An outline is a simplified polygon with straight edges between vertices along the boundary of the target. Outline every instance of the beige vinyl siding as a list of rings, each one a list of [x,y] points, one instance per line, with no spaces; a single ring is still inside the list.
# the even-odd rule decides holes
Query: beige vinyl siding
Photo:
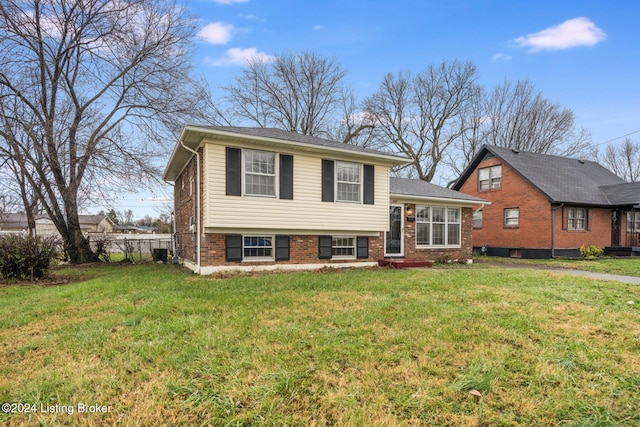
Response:
[[[298,231],[303,232],[323,231],[368,232],[384,231],[388,228],[389,180],[389,168],[385,165],[376,164],[364,159],[358,163],[375,164],[375,203],[371,206],[360,203],[321,202],[321,159],[342,160],[356,162],[355,158],[342,158],[274,149],[270,150],[279,154],[290,154],[294,156],[294,200],[282,200],[278,198],[253,196],[225,196],[225,146],[245,147],[230,144],[206,143],[204,147],[204,227],[210,230],[215,229],[265,229]]]

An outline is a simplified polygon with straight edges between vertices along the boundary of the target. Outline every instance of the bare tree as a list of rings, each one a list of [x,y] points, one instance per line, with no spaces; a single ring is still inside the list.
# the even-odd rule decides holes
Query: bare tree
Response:
[[[0,4],[0,110],[5,119],[4,142],[42,205],[61,235],[71,262],[78,263],[93,260],[94,256],[80,228],[78,216],[79,205],[85,200],[108,195],[114,188],[123,189],[139,186],[142,180],[130,178],[159,176],[156,159],[167,147],[180,125],[194,117],[211,117],[208,91],[201,83],[190,77],[189,49],[194,31],[193,23],[177,5],[167,0],[132,0],[111,2],[102,0],[3,0]]]
[[[247,121],[260,127],[272,127],[314,136],[334,136],[341,134],[343,142],[352,142],[363,130],[371,128],[370,124],[355,123],[353,114],[354,102],[353,94],[343,81],[347,71],[333,58],[323,57],[311,52],[290,52],[267,59],[253,59],[231,85],[224,88],[226,93],[225,100],[229,107],[231,117],[227,122],[240,121]],[[336,133],[336,123],[340,122],[342,116],[343,127],[341,133]]]
[[[639,180],[640,176],[640,143],[636,141],[632,141],[630,138],[626,138],[621,146],[616,146],[610,143],[606,148],[603,160],[604,165],[608,167],[612,172],[629,182],[635,182]]]
[[[364,110],[374,118],[378,131],[378,138],[390,145],[393,150],[408,156],[412,161],[412,166],[418,178],[427,181],[432,181],[447,153],[455,148],[454,144],[467,132],[467,127],[470,122],[467,117],[472,111],[471,104],[481,89],[477,82],[476,66],[469,62],[463,63],[456,61],[450,62],[444,61],[437,65],[430,65],[423,71],[414,77],[407,70],[396,75],[390,73],[385,76],[377,91],[364,101]]]
[[[486,117],[484,139],[487,144],[546,154],[554,154],[568,156],[578,156],[585,155],[590,149],[590,134],[583,129],[577,129],[573,112],[567,108],[563,108],[558,104],[545,99],[529,80],[519,81],[514,85],[505,80],[502,84],[497,85],[487,98],[486,103]]]

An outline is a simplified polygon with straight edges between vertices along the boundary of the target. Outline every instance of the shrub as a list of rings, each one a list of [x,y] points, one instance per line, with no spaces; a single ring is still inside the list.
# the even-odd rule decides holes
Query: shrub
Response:
[[[106,262],[110,262],[110,254],[109,250],[113,242],[111,238],[106,235],[103,235],[93,239],[93,245],[95,248],[95,254],[97,258],[101,261]]]
[[[580,248],[580,253],[583,258],[589,259],[593,259],[598,258],[602,255],[604,251],[603,248],[599,247],[595,245],[586,246],[582,245]]]
[[[46,277],[52,260],[58,256],[59,252],[59,243],[56,237],[44,237],[38,236],[34,237],[19,235],[5,235],[0,237],[0,277],[6,280],[39,280]]]

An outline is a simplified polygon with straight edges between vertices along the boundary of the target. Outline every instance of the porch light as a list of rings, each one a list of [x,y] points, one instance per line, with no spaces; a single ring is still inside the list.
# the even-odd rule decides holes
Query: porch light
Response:
[[[414,211],[412,205],[407,205],[405,211],[405,215],[407,218],[411,218],[414,217]]]

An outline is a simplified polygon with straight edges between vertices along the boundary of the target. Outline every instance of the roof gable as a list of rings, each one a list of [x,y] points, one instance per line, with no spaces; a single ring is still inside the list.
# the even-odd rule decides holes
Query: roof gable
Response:
[[[414,179],[400,178],[390,177],[390,194],[393,196],[403,196],[428,199],[449,200],[459,202],[472,203],[477,204],[486,203],[486,201],[460,192],[443,187],[425,181]]]
[[[552,202],[607,206],[611,203],[600,189],[601,186],[613,185],[624,183],[624,180],[597,163],[592,161],[557,156],[516,150],[508,148],[485,145],[479,152],[455,184],[453,189],[459,189],[488,153],[493,154],[519,174],[541,192]]]

